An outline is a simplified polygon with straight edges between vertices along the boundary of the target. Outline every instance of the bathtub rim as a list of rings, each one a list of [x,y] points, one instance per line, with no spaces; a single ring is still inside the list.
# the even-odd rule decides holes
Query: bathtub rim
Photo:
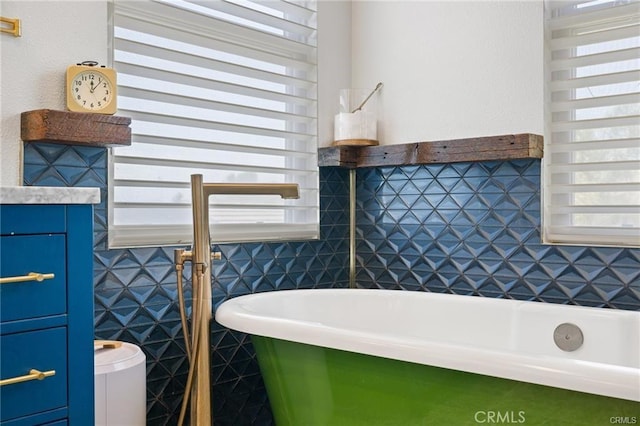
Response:
[[[315,292],[324,292],[326,296],[332,292],[358,291],[363,292],[389,292],[389,297],[400,292],[404,298],[410,293],[431,299],[459,297],[491,301],[495,300],[463,295],[376,289],[298,289],[257,293],[235,297],[224,302],[216,309],[215,320],[225,327],[245,333],[312,345],[325,347],[444,368],[577,391],[640,402],[640,368],[629,367],[581,360],[559,358],[546,355],[531,355],[478,348],[443,342],[423,342],[416,339],[386,335],[382,338],[374,333],[350,329],[346,330],[316,322],[278,318],[259,314],[253,307],[267,299],[277,297],[310,297]],[[543,303],[538,302],[502,299],[495,299],[507,303],[520,304]],[[571,309],[595,309],[578,306],[559,305]]]

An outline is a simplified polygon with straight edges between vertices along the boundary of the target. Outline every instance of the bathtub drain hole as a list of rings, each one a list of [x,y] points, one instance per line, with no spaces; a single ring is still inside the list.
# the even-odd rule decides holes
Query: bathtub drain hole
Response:
[[[584,339],[581,329],[576,325],[569,323],[564,323],[557,326],[553,336],[555,344],[562,350],[567,352],[571,352],[576,350],[582,346]]]

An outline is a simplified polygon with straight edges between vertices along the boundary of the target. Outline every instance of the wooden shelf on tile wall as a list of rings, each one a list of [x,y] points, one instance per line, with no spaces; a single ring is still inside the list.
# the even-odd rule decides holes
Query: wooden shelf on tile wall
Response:
[[[21,137],[24,142],[42,142],[99,147],[126,146],[131,144],[131,118],[103,114],[62,111],[47,109],[41,109],[21,113]]]
[[[351,168],[385,166],[415,165],[437,163],[467,162],[497,160],[508,160],[528,158],[543,158],[543,136],[526,133],[521,134],[481,137],[441,141],[409,143],[405,144],[372,146],[368,147],[346,146],[323,148],[319,149],[319,166],[334,166]]]

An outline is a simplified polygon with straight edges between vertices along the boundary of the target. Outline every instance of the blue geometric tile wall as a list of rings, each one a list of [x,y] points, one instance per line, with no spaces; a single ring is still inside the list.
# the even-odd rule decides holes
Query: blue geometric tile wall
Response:
[[[463,163],[357,169],[357,283],[359,287],[417,290],[624,309],[640,310],[640,249],[573,246],[552,246],[540,244],[540,160],[524,160]]]
[[[95,330],[96,338],[122,340],[140,345],[147,358],[148,425],[176,424],[185,385],[188,367],[180,322],[172,247],[108,250],[107,245],[107,149],[100,148],[41,143],[24,144],[24,184],[42,186],[98,187],[101,193],[101,203],[94,208],[94,258]],[[315,241],[218,245],[214,250],[222,252],[223,259],[214,264],[213,279],[213,300],[216,307],[229,297],[256,292],[297,288],[348,287],[348,172],[343,169],[322,167],[320,175],[321,240]],[[271,411],[250,340],[245,334],[229,331],[213,322],[211,343],[214,420],[217,425],[273,424]],[[185,271],[185,280],[189,275],[188,266]]]

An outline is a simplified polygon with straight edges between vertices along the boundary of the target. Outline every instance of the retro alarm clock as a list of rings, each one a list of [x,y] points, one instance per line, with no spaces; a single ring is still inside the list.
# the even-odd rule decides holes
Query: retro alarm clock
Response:
[[[94,61],[83,61],[85,62],[69,66],[66,73],[66,99],[67,107],[70,111],[81,112],[107,114],[114,114],[117,109],[116,101],[117,97],[116,74],[115,69],[102,66],[98,66],[98,63]]]

